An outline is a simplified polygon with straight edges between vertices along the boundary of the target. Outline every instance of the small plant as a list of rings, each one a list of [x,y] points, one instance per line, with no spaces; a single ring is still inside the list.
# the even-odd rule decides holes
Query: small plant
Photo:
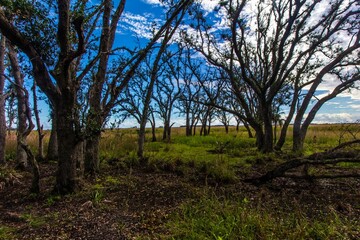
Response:
[[[127,166],[131,168],[131,167],[138,166],[139,164],[139,157],[137,155],[136,151],[131,151],[125,159],[126,160],[124,160]]]
[[[93,193],[93,197],[92,202],[93,200],[94,205],[99,205],[102,201],[104,198],[104,187],[103,185],[98,183],[93,186],[94,191]]]
[[[93,201],[95,205],[99,205],[103,199],[104,197],[104,195],[102,191],[98,190],[96,190],[94,194],[94,196]]]
[[[46,204],[47,206],[51,206],[53,205],[60,200],[61,200],[61,196],[57,195],[53,195],[49,196],[46,200]]]
[[[6,226],[0,226],[0,240],[8,240],[15,239],[14,234],[13,236],[14,229]]]
[[[30,214],[24,214],[20,217],[23,219],[27,222],[28,222],[31,227],[36,228],[43,226],[43,225],[47,223],[46,222],[44,218],[39,216],[35,216],[29,213]]]

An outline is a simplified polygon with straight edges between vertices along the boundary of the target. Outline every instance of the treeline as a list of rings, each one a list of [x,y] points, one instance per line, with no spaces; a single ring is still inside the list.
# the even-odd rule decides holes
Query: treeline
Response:
[[[162,140],[170,141],[173,114],[179,114],[186,119],[186,136],[192,136],[198,123],[202,135],[209,135],[211,123],[216,119],[223,123],[227,132],[232,118],[247,128],[250,138],[254,130],[258,150],[265,153],[281,149],[285,142],[289,125],[293,122],[293,152],[302,152],[307,130],[319,109],[328,101],[356,86],[359,79],[360,11],[357,1],[300,1],[296,0],[276,1],[220,1],[212,11],[204,7],[205,1],[161,1],[164,12],[162,22],[153,24],[152,37],[139,47],[119,46],[117,31],[126,6],[126,0],[115,1],[103,0],[98,2],[70,0],[46,1],[15,0],[2,2],[0,8],[1,49],[0,56],[0,163],[5,164],[5,152],[6,120],[12,124],[16,118],[18,139],[17,162],[25,168],[31,156],[27,147],[26,138],[36,125],[39,136],[39,158],[44,159],[42,140],[44,136],[37,107],[37,88],[45,95],[51,111],[52,133],[47,157],[58,161],[55,191],[61,194],[76,191],[79,181],[84,175],[95,176],[99,170],[99,143],[102,130],[107,126],[116,126],[130,116],[139,123],[138,157],[144,161],[145,126],[149,121],[153,130],[153,141],[157,141],[155,133],[156,120],[160,119],[164,127]],[[315,92],[329,81],[333,87],[329,94],[317,97]],[[275,135],[280,126],[280,136]],[[29,103],[32,95],[32,110]],[[33,124],[32,113],[36,117]]]

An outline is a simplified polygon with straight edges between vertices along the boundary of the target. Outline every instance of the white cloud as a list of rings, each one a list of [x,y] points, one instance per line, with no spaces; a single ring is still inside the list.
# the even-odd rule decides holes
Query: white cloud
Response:
[[[142,1],[150,5],[157,5],[161,6],[164,4],[159,0],[144,0]]]
[[[134,14],[129,12],[124,12],[123,17],[120,22],[120,28],[117,32],[121,34],[125,34],[126,30],[132,32],[137,37],[145,38],[149,39],[153,36],[154,24],[155,22],[155,26],[159,26],[159,24],[162,20],[155,18],[154,18],[153,14],[148,13],[144,13],[143,15]]]
[[[345,113],[318,113],[315,118],[313,122],[314,123],[339,123],[350,122],[354,122],[359,119],[360,119],[360,113],[355,114]]]
[[[201,3],[202,8],[208,13],[209,12],[213,11],[216,6],[217,6],[220,1],[218,0],[202,0]]]

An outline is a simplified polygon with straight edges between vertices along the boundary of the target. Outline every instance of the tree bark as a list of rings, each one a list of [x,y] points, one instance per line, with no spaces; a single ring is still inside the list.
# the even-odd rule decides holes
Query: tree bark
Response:
[[[249,125],[246,121],[243,121],[244,127],[246,128],[248,135],[249,138],[254,138],[253,134]]]
[[[263,145],[258,147],[263,153],[269,153],[273,151],[274,150],[273,147],[274,142],[273,139],[273,134],[272,119],[271,104],[266,104],[266,103],[261,107],[263,108],[262,112],[264,121],[264,138]]]
[[[55,107],[56,121],[57,127],[56,129],[57,133],[59,158],[58,165],[58,169],[56,177],[56,184],[54,188],[54,193],[65,194],[75,192],[79,187],[79,181],[77,173],[77,167],[78,157],[82,155],[81,150],[82,140],[77,137],[77,133],[74,128],[73,117],[72,112],[74,111],[75,107],[74,103],[68,102],[66,97]]]
[[[38,136],[38,151],[37,158],[41,161],[43,161],[45,159],[44,152],[44,147],[43,140],[45,136],[45,135],[43,132],[43,126],[41,125],[40,118],[39,114],[37,101],[36,86],[36,82],[35,80],[32,88],[33,92],[33,101],[34,107],[33,105],[34,111],[34,113],[36,121]],[[29,155],[28,153],[28,157],[29,159]],[[26,149],[25,150],[26,152]]]
[[[94,133],[86,139],[85,144],[84,169],[86,175],[87,174],[91,176],[95,176],[100,170],[99,151],[99,145],[101,137],[101,133],[97,133],[97,134]]]
[[[6,160],[5,159],[6,134],[6,127],[5,108],[5,104],[6,96],[4,92],[5,82],[5,55],[6,41],[5,37],[1,34],[0,47],[0,165],[4,165]]]
[[[51,117],[52,125],[49,142],[48,145],[47,156],[47,160],[57,160],[58,158],[58,143],[56,131],[57,127],[56,121],[56,117],[53,110],[52,109]]]
[[[156,126],[155,117],[153,111],[151,113],[151,119],[150,123],[151,121],[152,135],[152,142],[156,142],[157,141],[156,132]]]
[[[22,144],[26,145],[26,141],[27,142],[25,133],[28,127],[27,123],[26,108],[26,103],[27,105],[25,94],[23,90],[24,82],[24,77],[20,69],[17,54],[10,42],[8,42],[8,54],[10,62],[12,69],[12,73],[14,77],[15,81],[15,89],[17,100],[17,116],[18,120],[17,127],[17,142],[16,159],[17,167],[20,169],[26,169],[28,165],[27,153],[22,146]]]

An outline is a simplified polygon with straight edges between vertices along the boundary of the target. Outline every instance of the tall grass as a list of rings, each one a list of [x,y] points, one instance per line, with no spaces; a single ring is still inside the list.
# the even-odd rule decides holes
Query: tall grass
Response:
[[[239,201],[222,200],[214,196],[210,197],[203,197],[197,201],[193,201],[183,204],[179,210],[167,224],[171,234],[163,238],[172,239],[208,239],[223,240],[227,239],[231,240],[238,239],[295,239],[354,239],[360,230],[358,223],[345,220],[341,220],[335,212],[330,215],[313,219],[309,219],[299,212],[295,213],[277,212],[271,210],[257,209],[250,206],[248,200],[244,199]]]

